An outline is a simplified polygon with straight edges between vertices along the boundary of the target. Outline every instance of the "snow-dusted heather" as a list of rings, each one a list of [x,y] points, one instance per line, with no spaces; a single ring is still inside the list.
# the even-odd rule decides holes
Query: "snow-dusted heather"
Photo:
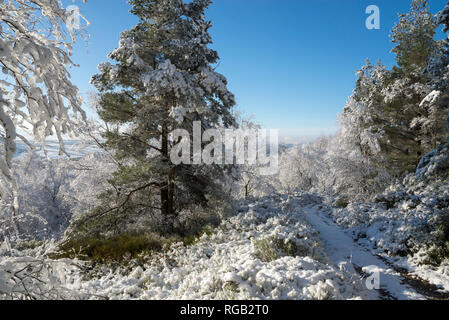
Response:
[[[123,270],[101,270],[104,275],[85,281],[77,276],[68,281],[70,289],[113,299],[352,299],[363,298],[363,292],[360,277],[349,276],[332,265],[326,256],[317,233],[306,223],[298,200],[281,199],[268,199],[249,205],[239,214],[224,221],[212,235],[204,235],[193,245],[187,247],[182,244],[175,244],[167,252],[155,255],[147,265],[136,267],[133,271]],[[274,250],[277,254],[271,259],[261,259],[260,243],[269,243],[272,247],[264,250]],[[274,241],[280,241],[285,244],[292,243],[295,250],[289,254],[275,249]]]

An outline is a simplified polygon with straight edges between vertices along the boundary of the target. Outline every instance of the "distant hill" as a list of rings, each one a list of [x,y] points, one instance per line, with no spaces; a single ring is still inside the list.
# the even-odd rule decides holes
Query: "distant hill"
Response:
[[[65,143],[65,148],[70,157],[75,158],[81,157],[89,153],[101,151],[95,143],[87,143],[83,141],[77,140],[66,140]],[[46,148],[48,156],[53,159],[60,157],[60,150],[59,141],[50,140],[46,142]],[[17,151],[14,158],[18,158],[22,156],[29,151],[29,147],[21,141],[17,141]],[[39,144],[35,144],[36,148],[36,152],[42,156],[45,156],[44,152],[42,148]],[[64,154],[63,157],[67,157]]]

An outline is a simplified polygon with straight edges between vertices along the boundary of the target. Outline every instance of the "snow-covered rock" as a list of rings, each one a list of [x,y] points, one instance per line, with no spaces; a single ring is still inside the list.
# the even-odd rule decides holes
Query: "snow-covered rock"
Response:
[[[423,157],[418,165],[416,174],[418,178],[423,179],[449,179],[449,139],[447,144],[440,145],[437,149],[430,152]]]

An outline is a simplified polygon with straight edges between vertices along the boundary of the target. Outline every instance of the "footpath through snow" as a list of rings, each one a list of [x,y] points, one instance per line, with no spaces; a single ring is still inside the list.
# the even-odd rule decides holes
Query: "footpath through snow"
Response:
[[[308,222],[319,232],[321,238],[325,244],[326,251],[328,256],[337,267],[348,270],[351,272],[371,276],[375,273],[378,278],[380,286],[379,290],[371,290],[369,294],[371,299],[397,299],[401,300],[418,299],[427,299],[406,284],[403,277],[391,267],[386,264],[378,257],[359,245],[341,229],[333,223],[331,219],[323,215],[316,206],[312,206],[304,208]]]

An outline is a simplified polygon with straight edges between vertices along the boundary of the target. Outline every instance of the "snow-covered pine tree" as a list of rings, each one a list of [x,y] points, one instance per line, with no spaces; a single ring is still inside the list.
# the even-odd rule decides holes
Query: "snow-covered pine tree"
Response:
[[[409,153],[406,157],[411,159],[415,163],[413,159],[415,154],[420,158],[424,154],[444,141],[446,134],[444,122],[440,121],[441,115],[447,113],[447,106],[434,104],[428,102],[435,101],[436,95],[434,91],[435,75],[428,70],[438,62],[448,60],[447,46],[444,41],[435,40],[436,29],[438,25],[437,20],[429,10],[427,0],[414,0],[409,13],[400,15],[400,20],[393,30],[392,35],[392,41],[397,44],[393,51],[396,55],[396,60],[399,68],[393,68],[393,77],[386,90],[387,113],[403,131],[398,134],[404,136],[397,142],[402,142],[408,147]],[[401,107],[403,111],[397,109],[397,105]],[[432,95],[432,99],[427,96]]]
[[[395,26],[391,34],[392,41],[396,45],[392,51],[396,56],[397,68],[396,65],[384,81],[382,112],[384,123],[384,134],[381,140],[382,155],[394,171],[396,175],[414,171],[421,157],[430,150],[440,137],[435,135],[430,141],[428,132],[416,119],[420,117],[426,119],[430,118],[430,112],[421,105],[422,100],[432,91],[429,85],[430,77],[425,72],[426,68],[440,55],[440,43],[435,38],[437,24],[428,7],[428,0],[413,0],[410,12],[399,15],[399,21]]]
[[[449,37],[446,37],[446,39],[442,40],[442,55],[429,66],[427,72],[431,77],[432,88],[434,90],[422,101],[422,105],[432,110],[446,110],[449,114],[449,67]],[[444,8],[436,15],[437,24],[443,26],[443,32],[449,32],[449,1]],[[449,115],[446,119],[442,118],[440,113],[436,114],[434,113],[434,121],[439,123],[440,128],[446,122],[447,129],[446,134],[449,134]]]
[[[391,36],[392,41],[395,45],[392,51],[396,56],[396,61],[400,69],[406,74],[415,74],[419,76],[428,65],[430,60],[438,55],[439,46],[437,41],[434,40],[438,24],[433,14],[429,11],[428,0],[413,0],[409,12],[404,14],[399,14],[399,21],[395,25],[392,31]]]
[[[351,136],[363,153],[381,167],[386,168],[394,176],[399,176],[405,172],[410,172],[414,171],[421,157],[445,139],[446,133],[444,123],[439,120],[447,111],[447,105],[436,105],[428,102],[435,101],[429,96],[434,90],[432,83],[435,77],[429,71],[431,66],[437,61],[445,60],[446,55],[441,41],[435,40],[435,36],[437,24],[435,17],[429,12],[427,0],[414,0],[409,13],[400,15],[399,21],[395,26],[391,35],[392,40],[396,45],[393,50],[396,55],[397,65],[392,70],[388,70],[380,64],[374,66],[369,63],[361,69],[354,94],[343,115],[347,120],[352,119],[355,128],[347,131],[353,133],[356,127],[359,132]],[[358,140],[353,138],[359,136]]]
[[[449,1],[444,8],[438,13],[437,17],[437,21],[439,25],[443,25],[443,30],[444,32],[448,32],[449,30]]]
[[[99,66],[100,73],[92,77],[92,82],[100,92],[100,116],[107,124],[105,147],[114,151],[117,161],[122,164],[110,182],[114,188],[104,195],[104,204],[93,213],[86,215],[86,219],[102,216],[104,221],[124,222],[131,214],[149,216],[160,213],[170,224],[177,213],[187,207],[199,205],[206,206],[223,191],[217,186],[224,169],[220,166],[187,165],[171,163],[169,156],[174,145],[178,142],[171,139],[169,133],[176,129],[185,129],[192,134],[193,121],[200,121],[202,130],[219,126],[226,127],[235,126],[235,120],[231,110],[235,103],[234,96],[228,91],[226,78],[215,71],[213,66],[218,60],[218,53],[207,46],[213,42],[209,33],[211,23],[205,19],[205,11],[212,2],[208,0],[195,0],[186,4],[183,0],[131,0],[132,12],[141,20],[135,27],[121,34],[119,47],[107,56],[117,64],[104,63]]]
[[[73,44],[82,30],[73,28],[71,24],[67,23],[72,12],[65,10],[59,0],[6,0],[0,2],[0,66],[2,70],[2,76],[0,80],[0,131],[4,151],[0,158],[0,192],[3,204],[12,207],[13,214],[17,213],[19,205],[17,195],[17,189],[14,180],[11,166],[12,158],[16,151],[16,139],[21,139],[31,147],[31,143],[26,140],[23,133],[27,132],[44,145],[45,138],[52,135],[56,135],[60,142],[61,152],[64,152],[63,135],[70,132],[75,128],[75,119],[85,119],[85,114],[81,108],[81,100],[78,93],[78,89],[71,83],[68,68],[74,65],[70,59]]]

